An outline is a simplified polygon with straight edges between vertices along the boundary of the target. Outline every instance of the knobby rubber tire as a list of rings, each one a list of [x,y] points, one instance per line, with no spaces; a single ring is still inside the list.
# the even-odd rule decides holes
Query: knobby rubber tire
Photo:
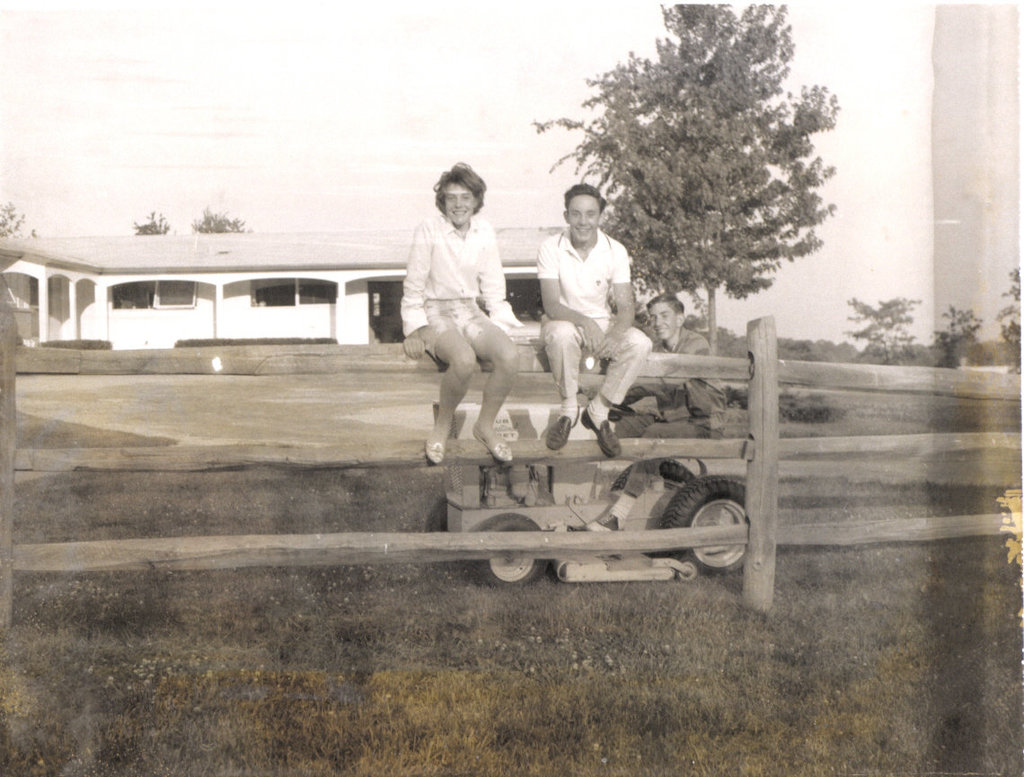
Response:
[[[677,484],[691,481],[695,477],[685,465],[673,459],[661,459],[659,465],[659,473],[664,480]],[[610,487],[610,491],[623,491],[635,464],[631,464],[618,474]]]
[[[704,525],[719,525],[746,522],[745,506],[745,486],[742,482],[729,478],[716,476],[698,478],[679,489],[667,506],[661,518],[661,528],[685,528]],[[725,573],[742,567],[746,550],[744,546],[718,546],[709,548],[690,548],[678,557],[694,559],[701,570],[710,573]]]

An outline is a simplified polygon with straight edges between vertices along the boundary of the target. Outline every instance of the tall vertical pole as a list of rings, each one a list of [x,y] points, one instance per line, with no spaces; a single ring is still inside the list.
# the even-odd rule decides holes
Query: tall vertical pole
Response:
[[[747,466],[746,489],[746,510],[749,522],[749,536],[743,576],[743,601],[758,611],[767,612],[772,606],[774,591],[778,513],[779,404],[778,395],[778,365],[775,323],[772,316],[748,322],[747,337],[752,370],[748,394],[748,413],[754,454]]]
[[[16,434],[15,391],[16,325],[13,312],[7,300],[7,287],[5,282],[0,278],[0,629],[6,630],[11,626],[13,607],[13,561],[14,481]]]

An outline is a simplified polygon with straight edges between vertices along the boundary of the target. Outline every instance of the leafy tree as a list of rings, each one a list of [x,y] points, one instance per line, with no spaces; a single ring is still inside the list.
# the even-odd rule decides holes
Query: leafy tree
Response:
[[[951,304],[947,311],[942,314],[943,318],[948,319],[947,329],[935,332],[934,345],[937,352],[937,367],[955,368],[959,366],[969,346],[977,342],[977,333],[983,323],[971,310],[959,310]]]
[[[170,230],[170,226],[163,215],[152,211],[148,217],[148,221],[141,223],[134,222],[133,225],[136,235],[162,235],[167,234]]]
[[[643,289],[703,291],[708,299],[708,318],[713,350],[717,343],[716,292],[720,289],[733,298],[742,298],[769,287],[780,264],[815,252],[822,244],[813,229],[835,211],[815,192],[836,172],[815,155],[810,136],[834,128],[839,103],[823,86],[803,87],[799,98],[783,90],[794,48],[784,6],[746,6],[739,12],[726,5],[679,5],[662,10],[669,39],[658,40],[656,61],[629,56],[628,62],[586,83],[598,91],[582,105],[602,112],[589,122],[564,118],[534,125],[540,133],[555,127],[584,132],[581,144],[555,166],[573,159],[577,172],[596,177],[612,205],[608,218],[609,229],[631,249],[637,281]]]
[[[1018,267],[1010,273],[1011,285],[1010,291],[1001,296],[1012,298],[1014,303],[1002,309],[997,315],[1000,325],[1002,338],[1007,345],[1013,363],[1018,373],[1021,371],[1021,324],[1020,301],[1020,268]]]
[[[238,219],[229,219],[227,212],[215,213],[208,207],[204,209],[202,219],[191,222],[193,233],[239,233],[246,232],[244,220]]]
[[[909,332],[909,328],[913,321],[912,311],[921,301],[901,297],[879,302],[876,308],[852,297],[848,302],[855,313],[847,319],[863,325],[861,329],[846,332],[857,340],[866,340],[865,354],[867,357],[880,360],[882,364],[899,364],[911,357],[914,338]]]
[[[12,202],[8,202],[6,205],[0,206],[0,238],[12,237],[14,238],[21,237],[21,229],[25,219],[24,215],[18,213],[16,207]]]

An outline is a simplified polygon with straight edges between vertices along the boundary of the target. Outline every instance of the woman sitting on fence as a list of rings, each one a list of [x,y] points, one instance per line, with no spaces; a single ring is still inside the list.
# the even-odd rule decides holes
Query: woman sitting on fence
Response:
[[[434,426],[425,443],[426,459],[435,464],[442,463],[456,408],[468,390],[479,357],[494,367],[484,386],[480,414],[472,432],[498,462],[512,461],[512,450],[494,431],[495,418],[510,391],[518,368],[518,350],[503,330],[520,325],[506,299],[505,279],[492,226],[477,216],[483,205],[486,183],[469,166],[461,162],[443,174],[435,186],[435,203],[441,214],[422,222],[415,231],[403,288],[401,307],[405,355],[418,360],[426,349],[449,366],[441,381],[439,406]]]

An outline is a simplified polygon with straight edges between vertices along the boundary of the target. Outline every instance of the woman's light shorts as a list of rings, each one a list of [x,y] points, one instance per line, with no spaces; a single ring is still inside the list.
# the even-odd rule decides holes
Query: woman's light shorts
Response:
[[[438,337],[449,331],[457,331],[468,341],[472,342],[491,327],[496,327],[473,299],[452,299],[448,300],[426,300],[424,309],[428,322]]]

